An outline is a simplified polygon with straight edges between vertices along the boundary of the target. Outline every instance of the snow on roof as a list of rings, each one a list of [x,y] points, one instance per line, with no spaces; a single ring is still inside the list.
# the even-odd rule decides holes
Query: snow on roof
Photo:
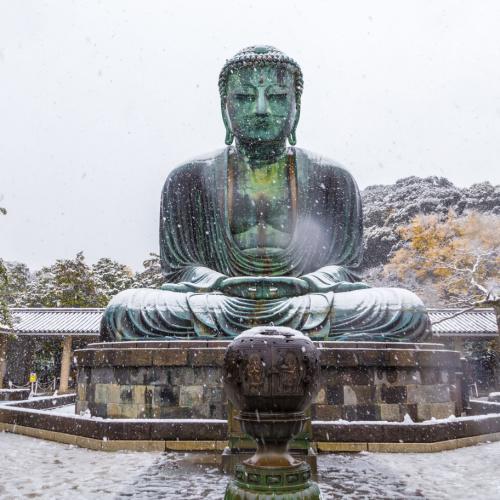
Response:
[[[67,335],[87,337],[98,337],[101,318],[104,309],[100,308],[12,308],[11,312],[14,318],[14,330],[18,335],[41,336],[50,336]],[[491,338],[498,336],[498,328],[494,308],[478,308],[458,314],[461,310],[457,308],[444,308],[442,309],[429,309],[432,335],[436,337],[444,337],[449,336]]]
[[[494,308],[478,308],[458,313],[462,310],[458,308],[449,308],[445,309],[429,309],[429,314],[432,326],[431,329],[434,337],[456,336],[473,337],[494,337],[498,336],[498,327]]]
[[[53,336],[64,335],[88,337],[99,337],[99,327],[103,309],[99,308],[12,308],[10,309],[14,322],[14,330],[17,335],[24,336]]]

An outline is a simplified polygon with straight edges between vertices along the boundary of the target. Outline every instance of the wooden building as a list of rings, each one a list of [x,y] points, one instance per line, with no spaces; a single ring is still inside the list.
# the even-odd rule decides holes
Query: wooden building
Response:
[[[72,355],[75,345],[82,347],[91,342],[99,341],[99,325],[103,309],[98,308],[11,308],[14,325],[14,331],[0,331],[0,388],[6,387],[9,381],[18,386],[26,385],[29,380],[29,375],[32,370],[36,351],[40,346],[42,341],[60,342],[62,346],[61,367],[58,391],[62,393],[68,392],[70,371],[72,362]]]

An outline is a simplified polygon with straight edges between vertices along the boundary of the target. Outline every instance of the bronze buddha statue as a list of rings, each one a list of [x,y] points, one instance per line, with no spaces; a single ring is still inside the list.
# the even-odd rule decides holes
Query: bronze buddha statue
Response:
[[[303,80],[300,66],[285,54],[270,46],[254,46],[241,51],[225,63],[219,78],[222,115],[226,129],[226,148],[180,165],[168,176],[162,193],[160,223],[160,251],[165,283],[160,289],[132,289],[120,293],[112,299],[103,316],[101,333],[104,340],[153,340],[175,338],[231,338],[251,327],[270,324],[294,328],[316,339],[394,341],[421,341],[427,333],[428,316],[422,302],[414,293],[398,288],[372,288],[360,281],[357,272],[362,256],[362,207],[358,188],[350,173],[333,161],[296,147],[296,128],[299,121]]]

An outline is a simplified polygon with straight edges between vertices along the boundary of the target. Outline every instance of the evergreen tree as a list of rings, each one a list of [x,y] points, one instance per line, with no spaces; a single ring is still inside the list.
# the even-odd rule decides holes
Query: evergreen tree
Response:
[[[7,276],[8,284],[2,294],[5,301],[10,307],[22,307],[26,306],[26,297],[29,285],[32,280],[31,272],[26,264],[17,262],[4,262]]]
[[[29,306],[36,307],[102,307],[107,304],[108,298],[100,286],[93,273],[91,267],[86,264],[83,252],[79,252],[74,259],[58,259],[52,266],[44,267],[36,273],[33,282],[29,285],[27,301]]]
[[[104,295],[108,301],[115,295],[121,291],[131,288],[134,282],[134,275],[131,269],[125,265],[119,263],[108,258],[101,258],[92,267],[92,272],[100,290],[100,293]]]
[[[8,305],[6,298],[6,295],[9,283],[8,278],[8,273],[4,262],[0,257],[0,328],[12,328],[12,319],[9,312]],[[0,215],[6,215],[7,212],[5,208],[0,207]]]
[[[143,261],[144,271],[135,274],[135,279],[134,288],[159,288],[165,281],[161,266],[160,255],[151,252],[149,258]]]
[[[8,286],[8,279],[7,270],[2,259],[0,259],[0,328],[9,328],[11,325],[11,318],[8,307],[7,301],[5,300],[5,296],[7,292]]]

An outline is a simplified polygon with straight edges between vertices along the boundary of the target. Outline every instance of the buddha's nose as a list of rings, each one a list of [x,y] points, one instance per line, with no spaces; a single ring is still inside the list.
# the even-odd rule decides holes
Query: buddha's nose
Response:
[[[265,94],[265,89],[258,89],[257,101],[256,106],[256,114],[259,115],[267,115],[269,111],[268,110],[268,102],[267,98]]]

